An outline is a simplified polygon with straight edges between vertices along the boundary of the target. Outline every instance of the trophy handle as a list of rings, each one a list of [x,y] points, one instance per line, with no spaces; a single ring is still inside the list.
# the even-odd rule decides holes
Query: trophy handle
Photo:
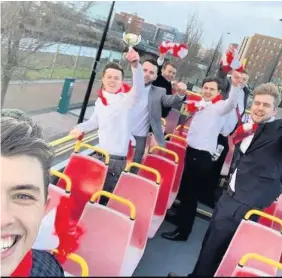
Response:
[[[125,39],[126,34],[127,33],[123,32],[123,41],[126,42],[126,37]]]

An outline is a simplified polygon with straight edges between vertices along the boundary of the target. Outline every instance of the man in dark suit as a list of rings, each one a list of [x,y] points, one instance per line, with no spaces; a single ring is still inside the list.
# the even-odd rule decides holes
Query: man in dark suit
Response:
[[[170,62],[169,61],[164,63],[164,61],[165,55],[160,55],[157,61],[158,67],[158,74],[156,80],[151,84],[157,87],[165,88],[166,90],[166,94],[168,95],[172,95],[172,88],[173,90],[172,82],[175,78],[176,74],[176,66],[174,63]],[[166,118],[168,115],[171,109],[171,107],[166,107],[162,104],[162,118]]]
[[[281,101],[281,96],[276,86],[270,83],[259,85],[254,91],[254,98],[251,110],[251,122],[244,125],[244,130],[249,132],[244,133],[240,133],[240,127],[234,132],[234,141],[236,140],[240,149],[239,156],[236,161],[237,168],[234,172],[228,189],[223,194],[217,204],[215,209],[207,231],[203,240],[199,257],[193,272],[188,276],[213,276],[217,269],[239,224],[247,212],[252,209],[258,209],[262,210],[270,205],[281,193],[282,169],[282,119],[275,120],[274,116],[276,115],[278,106]]]
[[[242,72],[242,84],[243,84],[242,88],[243,92],[238,100],[238,104],[236,108],[226,118],[226,123],[224,128],[221,133],[218,137],[218,145],[222,145],[223,149],[220,155],[216,161],[214,161],[210,179],[209,178],[210,187],[209,185],[210,190],[203,193],[200,199],[202,202],[212,207],[214,207],[215,198],[214,194],[218,187],[219,182],[223,165],[229,150],[228,140],[228,136],[234,132],[239,122],[241,122],[243,116],[247,107],[247,101],[250,94],[251,93],[247,85],[249,78],[247,71]],[[231,79],[227,77],[227,73],[222,70],[222,67],[220,67],[219,75],[218,75],[222,85],[223,84],[221,92],[223,99],[227,99],[229,95],[231,84]]]

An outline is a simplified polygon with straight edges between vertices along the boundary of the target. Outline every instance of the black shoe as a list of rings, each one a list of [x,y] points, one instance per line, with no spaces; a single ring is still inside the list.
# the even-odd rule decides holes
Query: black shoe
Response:
[[[177,228],[176,230],[172,232],[162,233],[161,236],[165,239],[166,239],[174,241],[186,241],[188,239],[189,233],[188,235],[181,233]]]
[[[175,273],[171,272],[170,272],[167,277],[177,277],[177,275]]]

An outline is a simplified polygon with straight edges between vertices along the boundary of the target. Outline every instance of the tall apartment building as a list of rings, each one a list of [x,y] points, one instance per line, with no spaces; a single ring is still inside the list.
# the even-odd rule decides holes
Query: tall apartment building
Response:
[[[250,37],[245,37],[242,42],[239,51],[239,57],[241,62],[246,61],[246,69],[250,76],[250,83],[254,86],[258,85],[258,84],[271,81],[278,85],[282,83],[282,39],[277,38],[258,34],[256,34]]]

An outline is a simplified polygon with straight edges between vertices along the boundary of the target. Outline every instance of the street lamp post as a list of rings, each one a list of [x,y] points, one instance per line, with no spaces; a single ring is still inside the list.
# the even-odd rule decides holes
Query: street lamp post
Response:
[[[114,8],[115,2],[116,1],[112,1],[111,7],[108,16],[107,20],[103,33],[99,47],[97,51],[95,60],[94,62],[92,71],[88,85],[85,95],[81,111],[78,119],[78,123],[84,122],[83,121],[87,106],[91,93],[91,92],[94,82],[96,76],[96,72],[98,64],[99,63],[102,52],[106,38],[110,23]]]

